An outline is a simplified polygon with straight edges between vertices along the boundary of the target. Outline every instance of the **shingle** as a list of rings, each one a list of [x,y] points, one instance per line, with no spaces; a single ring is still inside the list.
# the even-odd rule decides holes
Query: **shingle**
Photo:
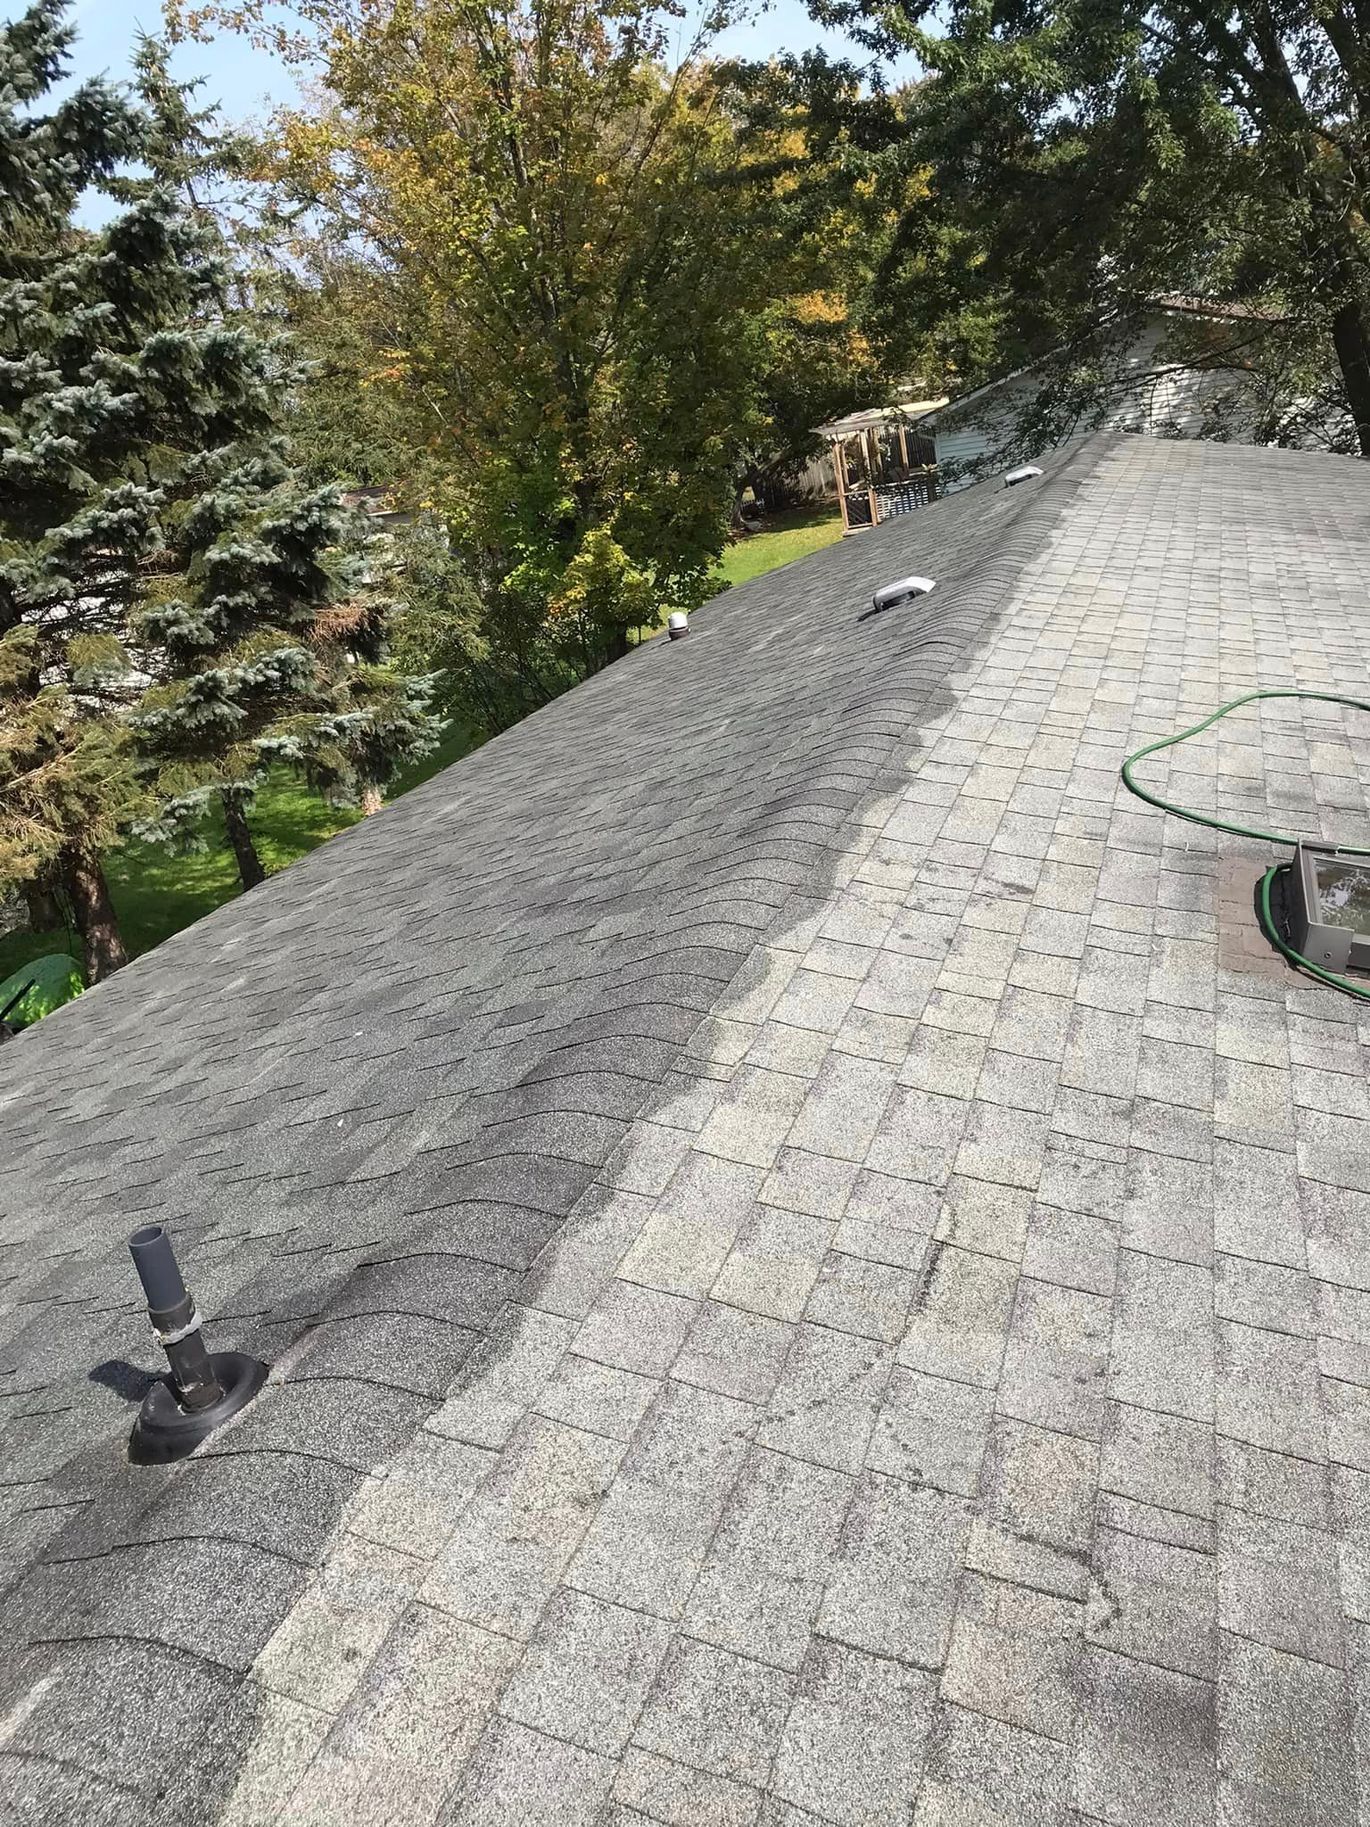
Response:
[[[1100,1296],[1023,1277],[1019,1281],[1000,1380],[998,1412],[1029,1422],[1088,1437],[1097,1437],[1102,1424],[1104,1384],[1113,1319],[1111,1304]]]
[[[298,1821],[304,1813],[296,1799],[297,1787],[317,1758],[333,1720],[329,1714],[264,1689],[253,1687],[251,1703],[255,1714],[251,1736],[244,1748],[242,1761],[233,1774],[232,1794],[220,1819],[223,1827],[254,1827],[255,1823],[273,1818],[290,1800]]]
[[[1208,1165],[1139,1151],[1129,1161],[1125,1200],[1121,1213],[1121,1241],[1125,1247],[1152,1255],[1211,1267],[1213,1259],[1213,1171]]]
[[[938,1241],[1017,1263],[1022,1259],[1033,1201],[1030,1190],[957,1174],[945,1190],[935,1234]]]
[[[960,1821],[990,1820],[1010,1809],[1009,1818],[1022,1827],[1054,1827],[1062,1820],[1070,1785],[1067,1748],[1049,1739],[948,1704],[939,1708],[927,1749],[927,1764],[912,1827],[952,1827]]]
[[[945,1656],[955,1606],[963,1543],[970,1524],[970,1504],[962,1497],[867,1472],[860,1480],[847,1512],[837,1556],[817,1620],[818,1634],[874,1654],[927,1668],[939,1668]]]
[[[1370,1560],[1370,1322],[1363,1036],[1350,1005],[1262,958],[1247,905],[1255,856],[1125,798],[1119,757],[1205,713],[1219,677],[1354,677],[1363,665],[1350,612],[1364,567],[1361,469],[1331,458],[1126,439],[1063,452],[1029,490],[965,494],[730,594],[684,644],[653,643],[4,1050],[8,1225],[0,1361],[3,1497],[6,1634],[107,1632],[116,1678],[143,1636],[244,1672],[288,1611],[307,1639],[306,1562],[335,1582],[352,1554],[426,1557],[505,1636],[407,1604],[287,1806],[300,1821],[432,1816],[454,1781],[451,1817],[800,1825],[868,1816],[947,1827],[989,1810],[1035,1825],[1351,1817],[1349,1678],[1363,1685]],[[692,1617],[803,1693],[745,1779],[631,1747],[623,1758],[506,1721],[461,1777],[510,1652],[553,1603],[665,1640],[715,1556],[719,1592]],[[174,1475],[124,1468],[118,1449],[148,1352],[116,1234],[130,1213],[172,1221],[214,1340],[281,1360],[269,1389],[204,1458]],[[1169,792],[1279,829],[1324,817],[1334,836],[1365,810],[1343,713],[1276,702],[1174,758]],[[249,1679],[233,1699],[184,1690],[182,1761],[156,1739],[144,1774],[175,1819],[224,1818],[285,1792],[316,1745],[321,1716]],[[864,1492],[837,1576],[795,1526],[814,1506],[774,1511],[774,1555],[720,1552],[758,1430],[813,1489]],[[759,1210],[828,1227],[804,1322],[776,1318],[781,1253],[738,1249],[732,1307],[707,1297]],[[18,1786],[35,1819],[127,1820],[108,1776],[29,1768]],[[938,1637],[954,1579],[951,1524],[920,1547],[923,1514],[975,1503],[943,1686],[893,1657]],[[539,1701],[588,1737],[622,1670],[608,1652],[601,1696],[571,1651]],[[856,620],[901,551],[940,579],[921,609]],[[87,1671],[45,1690],[40,1722],[55,1744],[97,1690]],[[362,1620],[312,1632],[320,1666],[371,1639]],[[1183,1671],[1212,1665],[1211,1559],[1229,1643],[1214,1686]],[[593,1444],[533,1465],[526,1438],[541,1427]],[[819,1604],[861,1648],[842,1650],[811,1630]]]
[[[1217,1613],[1215,1556],[1183,1545],[1143,1538],[1131,1533],[1101,1527],[1094,1543],[1096,1590],[1089,1610],[1086,1634],[1091,1643],[1137,1661],[1211,1680],[1216,1672]]]
[[[420,1395],[369,1381],[343,1377],[272,1383],[235,1424],[232,1436],[234,1450],[297,1451],[336,1460],[366,1472],[411,1439],[433,1409],[432,1401]]]
[[[311,1827],[344,1818],[435,1815],[475,1748],[518,1650],[508,1641],[415,1604],[399,1616],[316,1757],[288,1798],[288,1818]]]
[[[1258,1644],[1229,1637],[1218,1695],[1218,1750],[1222,1780],[1221,1800],[1226,1811],[1302,1827],[1329,1827],[1353,1817],[1356,1801],[1351,1712],[1344,1673]]]
[[[1354,1336],[1358,1328],[1352,1316],[1334,1311],[1330,1302],[1320,1302],[1321,1287],[1300,1270],[1238,1257],[1223,1256],[1217,1259],[1215,1281],[1215,1312],[1218,1318],[1311,1337],[1321,1332],[1331,1337]],[[1357,1298],[1351,1291],[1326,1289],[1328,1296]]]
[[[579,1355],[647,1376],[663,1376],[670,1368],[699,1309],[696,1301],[616,1279],[610,1281],[574,1337],[574,1348]]]
[[[902,1267],[915,1268],[921,1265],[938,1219],[942,1199],[936,1189],[892,1175],[864,1171],[859,1174],[845,1207],[834,1238],[834,1247],[852,1254]]]
[[[970,1107],[961,1100],[896,1086],[866,1157],[867,1169],[934,1185],[944,1185],[952,1173]]]
[[[807,1323],[799,1327],[758,1437],[763,1445],[834,1469],[855,1472],[860,1468],[892,1366],[893,1348],[881,1342]]]
[[[330,1532],[330,1520],[358,1486],[356,1474],[332,1461],[298,1453],[232,1451],[233,1435],[209,1441],[201,1455],[184,1467],[155,1513],[142,1504],[130,1515],[121,1519],[110,1502],[85,1519],[90,1539],[123,1544],[158,1541],[168,1534],[183,1538],[201,1536],[242,1541],[301,1561],[317,1561]],[[68,1531],[62,1545],[64,1553],[80,1553],[79,1541]]]
[[[17,1683],[25,1703],[9,1712],[6,1749],[12,1760],[5,1774],[4,1793],[16,1808],[35,1805],[44,1792],[39,1777],[44,1764],[65,1765],[86,1780],[68,1792],[69,1799],[88,1802],[98,1819],[104,1818],[101,1793],[107,1784],[133,1798],[144,1819],[158,1802],[156,1772],[164,1758],[179,1765],[193,1751],[204,1709],[232,1709],[234,1682],[225,1670],[215,1668],[200,1657],[178,1654],[154,1644],[97,1640],[43,1646],[29,1651],[6,1671],[8,1680]],[[16,1781],[27,1764],[31,1786],[27,1799]],[[57,1814],[52,1819],[78,1819],[79,1814]],[[110,1820],[138,1817],[111,1813]]]
[[[278,1622],[299,1599],[307,1584],[306,1570],[292,1560],[238,1543],[193,1539],[111,1550],[96,1558],[38,1563],[7,1595],[15,1628],[40,1641],[61,1643],[121,1638],[169,1647],[243,1673],[252,1663]]]
[[[700,1133],[696,1146],[703,1152],[756,1167],[771,1168],[805,1100],[806,1085],[789,1075],[753,1066],[740,1067]]]
[[[1126,1250],[1120,1253],[1118,1296],[1110,1370],[1110,1393],[1121,1401],[1202,1421],[1211,1419],[1213,1411],[1215,1349],[1211,1271]]]
[[[656,1380],[599,1363],[593,1359],[568,1353],[543,1389],[536,1404],[539,1413],[571,1426],[625,1441],[630,1440],[659,1389]]]
[[[1126,1151],[1054,1134],[1049,1136],[1036,1193],[1038,1203],[1116,1222],[1122,1197],[1127,1156]]]
[[[759,1205],[744,1226],[709,1290],[715,1300],[782,1321],[796,1321],[802,1316],[834,1234],[833,1223],[780,1208]]]
[[[772,1011],[772,1019],[777,1022],[830,1034],[837,1032],[861,985],[850,978],[801,968],[795,972]]]
[[[1004,993],[990,1038],[991,1045],[997,1050],[1058,1063],[1064,1056],[1072,1011],[1071,1003],[1061,997],[1011,987]]]
[[[1364,1122],[1357,1116],[1332,1115],[1306,1110],[1299,1112],[1297,1125],[1299,1170],[1309,1179],[1362,1192],[1370,1182],[1370,1150],[1366,1143]],[[1247,1068],[1248,1073],[1265,1072],[1269,1077],[1247,1091],[1240,1119],[1251,1129],[1259,1128],[1262,1139],[1268,1134],[1287,1141],[1293,1137],[1286,1104],[1280,1103],[1279,1092],[1283,1088],[1287,1100],[1287,1081],[1272,1068]]]
[[[816,1217],[836,1220],[840,1215],[857,1177],[858,1169],[854,1162],[811,1153],[799,1148],[782,1148],[760,1191],[759,1201]],[[871,1117],[872,1129],[876,1119]]]
[[[980,1513],[973,1526],[966,1560],[981,1572],[1067,1597],[1084,1597],[1088,1583],[1088,1561],[1099,1475],[1098,1450],[1092,1442],[1010,1420],[995,1419],[982,1475]]]
[[[633,1477],[644,1477],[664,1486],[687,1486],[703,1492],[728,1487],[743,1461],[761,1413],[748,1404],[708,1390],[668,1380],[637,1434],[623,1467]]]
[[[1304,1261],[1304,1231],[1300,1211],[1300,1188],[1293,1155],[1253,1143],[1218,1140],[1214,1148],[1215,1247],[1221,1251],[1301,1268]]]
[[[778,1667],[797,1670],[803,1662],[853,1492],[853,1481],[844,1474],[761,1449],[749,1456],[722,1518],[707,1561],[691,1594],[684,1624],[690,1635]]]
[[[907,1334],[897,1353],[899,1364],[937,1376],[990,1386],[996,1383],[1006,1341],[1017,1274],[1016,1267],[993,1258],[937,1244],[930,1255],[915,1296]]]
[[[1238,1441],[1220,1438],[1217,1443],[1217,1473],[1223,1502],[1238,1511],[1297,1524],[1309,1529],[1330,1531],[1332,1524],[1330,1469],[1326,1464],[1273,1452]]]
[[[794,1683],[793,1676],[707,1645],[681,1638],[673,1647],[633,1737],[635,1746],[709,1773],[741,1782],[761,1783],[767,1778],[789,1707]]]
[[[328,1558],[303,1597],[264,1646],[253,1665],[257,1679],[272,1690],[335,1713],[343,1706],[394,1622],[416,1594],[423,1575],[422,1564],[396,1550],[361,1539],[345,1539]]]
[[[500,1701],[500,1710],[509,1718],[607,1757],[617,1757],[624,1749],[670,1643],[671,1627],[644,1614],[565,1590],[555,1598]]]
[[[1215,1792],[1214,1748],[1215,1728],[1213,1683],[1093,1648],[1083,1662],[1077,1772],[1078,1795],[1086,1816],[1116,1824],[1142,1818],[1155,1827],[1192,1827],[1192,1822],[1213,1819]]]
[[[617,1815],[608,1816],[604,1827],[625,1827],[642,1820],[664,1823],[666,1827],[754,1827],[762,1805],[762,1791],[630,1746],[620,1764],[613,1793],[625,1810],[622,1823]]]
[[[1323,1457],[1326,1450],[1314,1348],[1311,1342],[1284,1334],[1228,1322],[1219,1324],[1217,1415],[1219,1432],[1233,1439],[1314,1460]]]
[[[667,1619],[680,1618],[711,1541],[726,1497],[726,1488],[665,1484],[631,1472],[616,1479],[594,1517],[565,1576],[575,1589]]]
[[[1117,1226],[1107,1220],[1037,1204],[1031,1212],[1022,1258],[1023,1273],[1035,1279],[1099,1295],[1112,1295],[1115,1286],[1118,1242]]]
[[[897,1823],[905,1820],[922,1771],[924,1745],[930,1724],[936,1686],[929,1675],[834,1644],[819,1644],[805,1672],[777,1752],[773,1784],[776,1795],[821,1819],[855,1827],[860,1823]]]
[[[1323,1379],[1322,1394],[1325,1414],[1328,1459],[1370,1473],[1370,1390],[1329,1377]]]
[[[1209,1518],[1214,1515],[1215,1443],[1211,1425],[1113,1401],[1107,1405],[1101,1453],[1100,1482],[1107,1489],[1142,1502]]]
[[[1336,1546],[1328,1533],[1285,1520],[1224,1509],[1219,1516],[1219,1617],[1224,1628],[1248,1640],[1339,1669],[1345,1665],[1346,1649]]]
[[[653,1207],[651,1214],[618,1267],[622,1277],[665,1292],[698,1297],[704,1295],[751,1208],[764,1177],[759,1169],[693,1152],[685,1160]]]
[[[941,1686],[942,1697],[999,1721],[1056,1740],[1069,1740],[1078,1703],[1080,1646],[1084,1607],[1079,1603],[968,1573],[965,1578]]]
[[[824,1260],[820,1274],[809,1295],[804,1317],[816,1324],[868,1338],[895,1341],[903,1336],[905,1319],[915,1288],[915,1277],[910,1271],[850,1254],[830,1253]]]
[[[860,1163],[876,1132],[881,1114],[896,1079],[893,1069],[876,1061],[833,1053],[829,1056],[807,1093],[787,1137],[789,1147]]]
[[[899,1069],[898,1082],[913,1089],[967,1099],[973,1096],[983,1065],[988,1043],[983,1035],[957,1028],[923,1022],[915,1029]]]
[[[1048,1131],[1048,1119],[1036,1111],[1006,1108],[978,1101],[970,1105],[964,1136],[954,1162],[956,1174],[1031,1191],[1038,1186]]]
[[[450,1543],[433,1566],[420,1594],[426,1602],[482,1627],[520,1638],[530,1635],[547,1600],[580,1543],[600,1497],[608,1487],[624,1450],[620,1443],[535,1416],[520,1428],[516,1446],[468,1509]]]
[[[911,1370],[895,1369],[867,1453],[867,1466],[872,1470],[971,1497],[977,1490],[990,1425],[992,1402],[990,1392],[965,1383],[949,1381]]]
[[[615,1766],[605,1758],[514,1723],[501,1721],[487,1738],[465,1778],[441,1816],[443,1827],[493,1827],[512,1818],[533,1827],[594,1827],[612,1784]]]
[[[651,1206],[645,1197],[615,1189],[592,1186],[582,1198],[565,1223],[539,1255],[521,1297],[527,1305],[578,1320],[583,1317],[643,1225]]]
[[[1059,1073],[1054,1062],[1026,1059],[1018,1055],[991,1051],[986,1052],[982,1069],[974,1087],[974,1095],[978,1100],[1041,1113],[1049,1112],[1056,1097]]]
[[[404,1451],[378,1476],[365,1482],[349,1510],[347,1519],[350,1532],[424,1559],[434,1556],[452,1533],[471,1495],[497,1462],[497,1452],[421,1431]]]

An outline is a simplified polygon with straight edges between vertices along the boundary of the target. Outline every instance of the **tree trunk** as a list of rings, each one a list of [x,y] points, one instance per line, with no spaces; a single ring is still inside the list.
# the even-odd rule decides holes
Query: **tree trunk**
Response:
[[[1333,316],[1332,325],[1333,343],[1356,428],[1361,454],[1370,458],[1370,345],[1361,305],[1353,300],[1341,305]]]
[[[36,933],[49,931],[63,925],[62,914],[57,902],[53,877],[46,871],[41,875],[23,886],[22,892],[27,907],[30,929]]]
[[[108,976],[128,962],[128,955],[121,937],[117,917],[98,855],[78,845],[69,845],[62,853],[60,868],[63,883],[71,904],[74,921],[83,941],[86,984],[93,984]]]
[[[361,796],[361,808],[365,816],[370,816],[382,809],[383,800],[381,787],[375,784],[369,784],[363,788]]]
[[[257,852],[251,831],[241,806],[233,795],[223,792],[222,799],[226,831],[236,859],[242,887],[245,891],[265,881],[265,871]]]

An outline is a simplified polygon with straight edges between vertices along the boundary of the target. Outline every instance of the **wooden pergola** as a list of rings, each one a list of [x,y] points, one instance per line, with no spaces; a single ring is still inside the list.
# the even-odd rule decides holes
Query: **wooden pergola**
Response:
[[[829,443],[845,537],[936,499],[936,465],[930,436],[919,429],[917,420],[946,402],[929,400],[855,412],[817,428]]]

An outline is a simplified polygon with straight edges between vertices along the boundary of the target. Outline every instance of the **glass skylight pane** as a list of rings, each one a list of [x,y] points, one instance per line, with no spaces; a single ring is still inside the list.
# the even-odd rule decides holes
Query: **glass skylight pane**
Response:
[[[1370,935],[1370,863],[1318,855],[1312,860],[1318,897],[1319,917],[1322,923]]]

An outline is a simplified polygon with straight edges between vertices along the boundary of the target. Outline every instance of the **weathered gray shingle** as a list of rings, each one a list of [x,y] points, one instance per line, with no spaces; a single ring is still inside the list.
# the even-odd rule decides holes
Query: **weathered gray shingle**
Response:
[[[1360,1008],[1285,971],[1253,929],[1250,895],[1267,850],[1162,817],[1120,788],[1121,758],[1247,689],[1291,683],[1370,695],[1370,476],[1350,460],[1105,438],[1065,451],[1025,488],[981,487],[735,591],[697,616],[688,642],[650,645],[4,1049],[0,1267],[0,1792],[7,1818],[58,1823],[519,1823],[1109,1827],[1350,1823],[1367,1811],[1370,1728],[1370,1105]],[[1353,838],[1364,826],[1370,770],[1356,713],[1272,700],[1150,766],[1174,796],[1248,822]],[[121,1445],[153,1360],[122,1238],[147,1218],[172,1226],[217,1344],[257,1350],[277,1367],[255,1407],[180,1469],[129,1469]],[[939,579],[932,596],[868,619],[873,588],[911,569]]]

